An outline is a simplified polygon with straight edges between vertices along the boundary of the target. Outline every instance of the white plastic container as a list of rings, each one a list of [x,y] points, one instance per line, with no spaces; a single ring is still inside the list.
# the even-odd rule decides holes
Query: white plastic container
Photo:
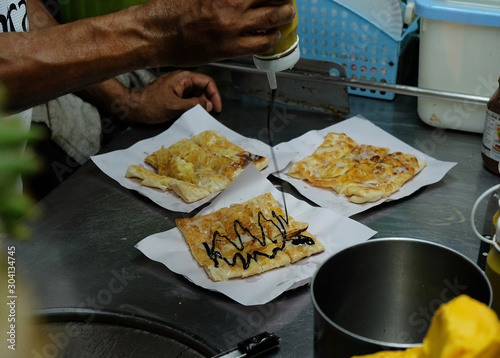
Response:
[[[496,89],[500,75],[500,0],[415,0],[415,13],[421,18],[420,30],[419,87],[473,95],[489,98]],[[472,132],[483,133],[486,105],[465,103],[455,101],[418,98],[418,114],[423,121],[435,127],[448,128]]]

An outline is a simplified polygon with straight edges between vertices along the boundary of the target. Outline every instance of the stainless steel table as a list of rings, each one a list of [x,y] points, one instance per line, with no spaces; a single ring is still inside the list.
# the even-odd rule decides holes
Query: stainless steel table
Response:
[[[163,209],[144,197],[121,187],[89,161],[66,180],[38,204],[42,215],[32,224],[33,238],[25,242],[7,240],[6,245],[15,245],[19,276],[27,280],[34,289],[37,314],[53,325],[48,327],[46,335],[65,322],[120,324],[128,321],[130,326],[160,335],[169,334],[206,355],[231,349],[239,341],[263,331],[275,332],[282,339],[280,349],[265,354],[270,357],[311,357],[313,353],[313,310],[307,285],[290,291],[266,305],[247,307],[237,304],[223,295],[202,289],[145,257],[133,246],[148,235],[173,228],[175,218],[185,215]],[[408,198],[383,204],[353,218],[377,231],[376,237],[413,237],[444,244],[464,254],[472,260],[477,261],[480,245],[470,229],[469,214],[474,201],[486,189],[499,182],[499,178],[483,168],[481,157],[481,135],[430,127],[419,120],[416,110],[416,98],[399,95],[392,102],[354,96],[350,97],[351,115],[361,114],[394,136],[437,159],[459,163],[439,183],[423,188]],[[267,102],[234,90],[224,74],[218,82],[224,99],[224,110],[215,117],[226,126],[244,135],[265,140]],[[320,129],[343,119],[334,115],[301,110],[284,105],[276,108],[281,115],[280,125],[273,135],[275,144],[289,140],[311,129]],[[103,152],[125,148],[140,140],[155,135],[168,128],[168,124],[153,126],[131,126],[104,148]],[[138,341],[119,331],[111,331],[104,328],[103,333],[96,329],[92,339],[101,335],[115,345],[123,344],[122,356],[140,356],[138,351],[150,342],[146,340]],[[181,356],[181,354],[158,348],[151,356]],[[93,356],[105,356],[106,348],[99,353]],[[477,226],[482,227],[482,218],[478,217]]]

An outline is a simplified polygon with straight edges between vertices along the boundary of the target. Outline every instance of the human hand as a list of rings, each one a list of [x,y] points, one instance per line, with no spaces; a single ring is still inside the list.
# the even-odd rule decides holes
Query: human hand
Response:
[[[125,105],[121,105],[121,109],[126,108],[126,117],[128,121],[134,122],[151,124],[164,122],[178,118],[182,114],[186,111],[199,104],[209,112],[213,111],[220,112],[222,108],[221,97],[214,80],[210,77],[206,75],[194,72],[178,70],[161,76],[155,81],[148,86],[142,89],[130,89]]]
[[[158,53],[157,65],[161,64],[186,67],[239,56],[262,53],[275,46],[281,35],[277,27],[292,22],[296,12],[290,0],[186,0],[182,1],[160,0],[152,0],[143,5],[147,20],[147,26],[153,36],[157,39]]]

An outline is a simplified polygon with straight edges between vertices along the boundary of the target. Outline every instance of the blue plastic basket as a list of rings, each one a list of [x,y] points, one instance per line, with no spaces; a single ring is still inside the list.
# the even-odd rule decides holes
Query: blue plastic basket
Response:
[[[309,59],[338,62],[344,66],[348,77],[358,79],[392,84],[396,83],[400,56],[418,28],[417,19],[404,30],[400,38],[396,38],[358,13],[332,0],[296,0],[299,18],[298,33],[301,52],[301,57]],[[394,98],[395,94],[391,92],[371,90],[349,87],[347,91],[351,94],[390,100]]]

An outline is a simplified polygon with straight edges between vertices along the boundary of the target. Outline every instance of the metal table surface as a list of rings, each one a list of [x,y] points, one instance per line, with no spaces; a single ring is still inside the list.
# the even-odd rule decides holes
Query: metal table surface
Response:
[[[226,351],[241,340],[264,331],[275,332],[281,339],[280,348],[264,355],[271,357],[311,357],[313,353],[313,310],[308,286],[297,288],[264,305],[245,307],[220,294],[205,290],[143,256],[134,245],[147,236],[173,227],[175,218],[185,215],[160,208],[149,200],[120,186],[89,161],[38,203],[41,214],[31,226],[33,237],[27,241],[7,240],[6,245],[15,245],[18,272],[32,287],[37,309],[46,312],[70,312],[74,309],[84,310],[78,314],[84,319],[91,320],[92,312],[85,309],[124,314],[166,324],[199,340],[216,352]],[[394,136],[437,159],[459,163],[440,182],[421,189],[406,199],[382,204],[352,218],[379,232],[374,237],[405,237],[418,238],[443,244],[460,252],[476,262],[480,243],[471,230],[469,216],[473,203],[482,192],[499,182],[499,178],[483,168],[481,157],[481,135],[457,131],[438,129],[427,125],[418,118],[415,97],[399,95],[392,101],[350,96],[351,115],[360,114]],[[258,138],[265,134],[267,103],[242,93],[223,81],[219,84],[223,98],[223,111],[215,117],[226,126],[244,135]],[[312,129],[320,129],[343,119],[332,115],[296,109],[289,106],[278,106],[279,118],[274,135],[274,142],[287,141]],[[122,131],[102,152],[125,148],[140,140],[155,135],[168,128],[168,124],[153,126],[134,126]],[[479,217],[476,224],[481,228],[483,218]],[[168,352],[158,352],[157,356],[169,356]]]

